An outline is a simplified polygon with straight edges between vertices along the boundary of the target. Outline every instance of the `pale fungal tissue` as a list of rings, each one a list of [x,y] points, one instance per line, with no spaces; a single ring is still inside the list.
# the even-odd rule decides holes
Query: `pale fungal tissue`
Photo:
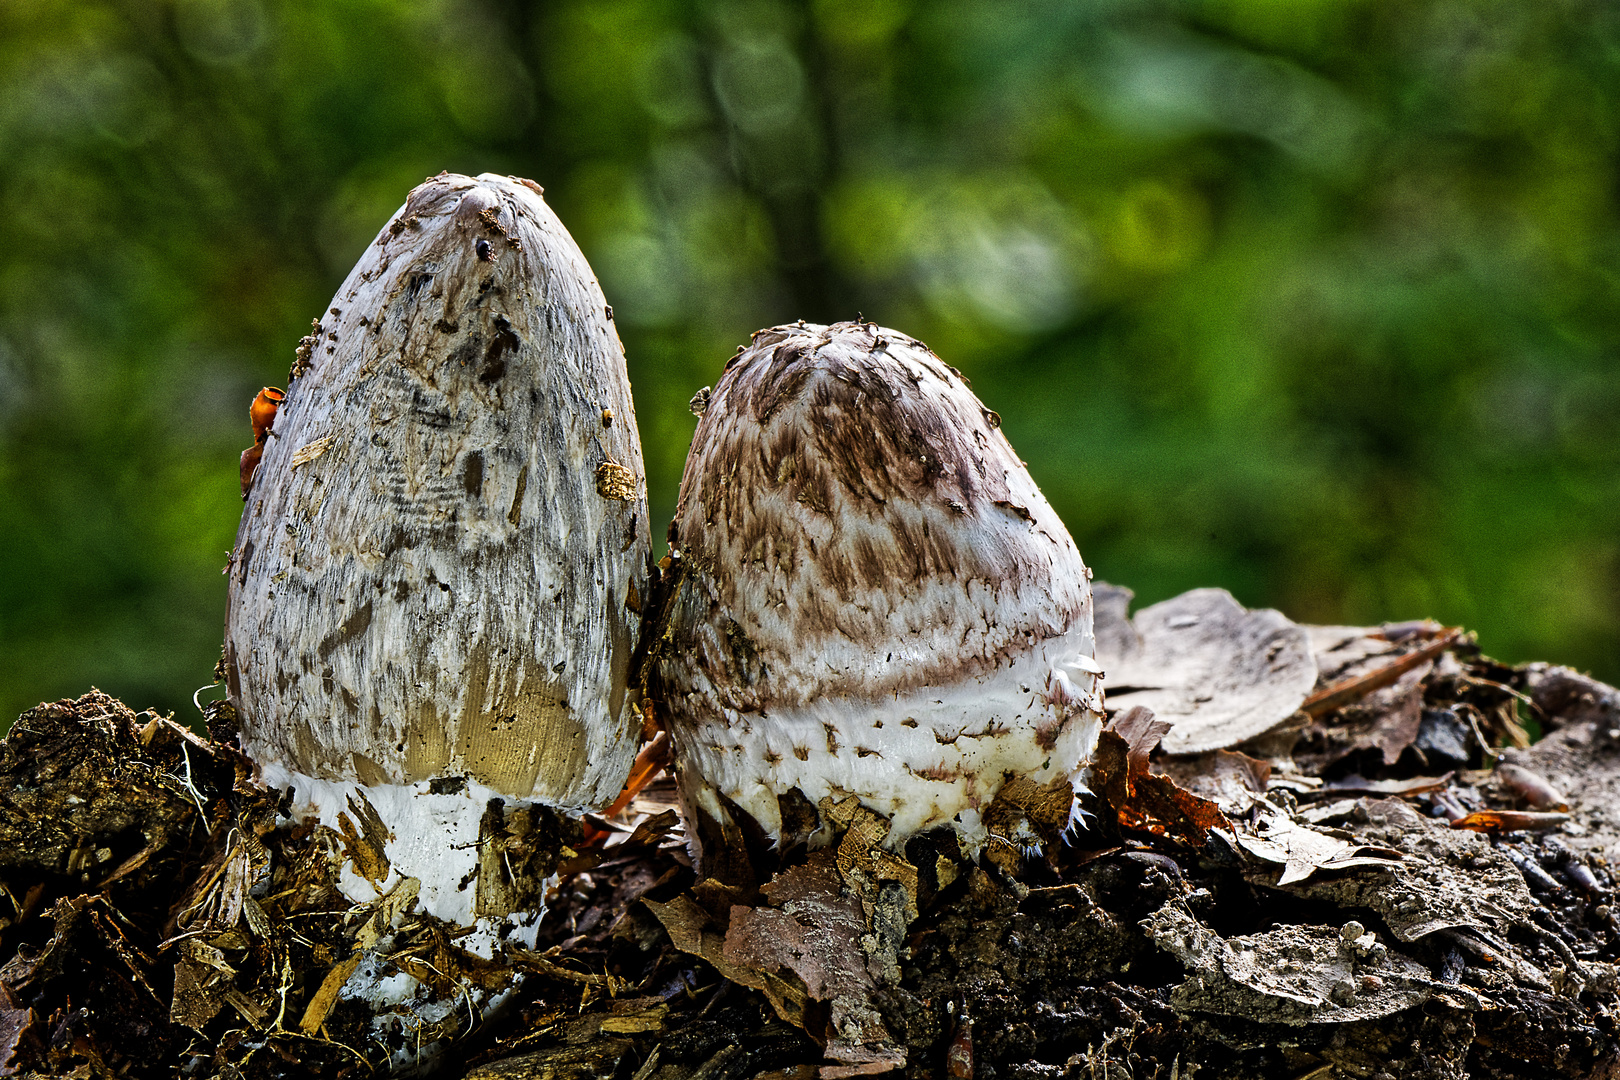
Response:
[[[1090,576],[1069,534],[1001,432],[999,418],[976,398],[960,375],[912,337],[867,323],[800,324],[760,331],[732,360],[703,403],[670,531],[674,589],[655,656],[654,679],[667,707],[683,806],[698,837],[754,822],[772,841],[813,839],[827,808],[851,796],[890,820],[889,847],[934,826],[952,827],[971,851],[995,835],[1026,846],[1052,838],[992,812],[1010,789],[1060,791],[1063,825],[1099,735],[1102,707],[1093,645]]]
[[[484,930],[464,942],[487,952],[514,931],[531,940],[551,864],[516,858],[547,825],[537,806],[571,814],[605,805],[619,792],[634,759],[641,723],[628,678],[649,554],[643,468],[623,352],[602,292],[576,245],[529,180],[441,174],[419,186],[370,245],[304,343],[247,498],[230,567],[225,663],[229,697],[241,716],[242,745],[268,785],[291,790],[294,816],[318,819],[345,837],[342,888],[355,902],[369,901],[414,877],[425,912]]]

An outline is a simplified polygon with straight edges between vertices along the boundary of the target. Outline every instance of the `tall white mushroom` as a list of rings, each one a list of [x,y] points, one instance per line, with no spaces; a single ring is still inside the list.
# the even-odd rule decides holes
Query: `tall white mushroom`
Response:
[[[465,925],[518,912],[532,925],[543,897],[522,863],[543,829],[529,803],[573,812],[603,805],[620,790],[634,758],[640,722],[627,681],[649,551],[642,464],[623,351],[602,293],[578,248],[529,180],[440,174],[416,188],[351,273],[308,338],[249,491],[230,567],[225,662],[229,696],[241,716],[242,744],[270,785],[293,789],[294,812],[331,826],[349,840],[341,887],[360,902],[415,877],[427,912]]]
[[[1093,650],[1090,575],[1068,533],[999,429],[999,418],[976,398],[959,374],[910,337],[868,324],[800,325],[763,330],[731,362],[708,398],[689,453],[670,539],[680,561],[655,670],[667,706],[683,802],[700,835],[750,817],[772,840],[810,831],[828,807],[851,795],[890,821],[889,847],[933,826],[950,825],[972,849],[994,833],[1014,842],[1036,842],[1038,830],[998,829],[993,810],[1010,789],[1060,791],[1063,821],[1098,736],[1101,712]]]

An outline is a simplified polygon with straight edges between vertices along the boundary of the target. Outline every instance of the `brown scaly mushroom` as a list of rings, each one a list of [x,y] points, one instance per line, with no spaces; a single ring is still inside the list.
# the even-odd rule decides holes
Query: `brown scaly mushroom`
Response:
[[[676,559],[670,600],[651,675],[667,707],[683,804],[706,858],[756,824],[772,841],[802,840],[824,822],[825,810],[850,795],[888,819],[891,849],[922,830],[949,825],[972,850],[996,835],[1019,846],[1048,840],[1064,826],[1098,736],[1102,709],[1093,650],[1090,574],[1066,530],[999,429],[999,418],[977,399],[957,372],[907,335],[865,323],[799,324],[761,331],[732,360],[706,400],[685,468],[670,540]],[[1009,822],[995,810],[1008,791],[1060,793],[1058,820]]]
[[[481,929],[460,942],[486,953],[519,922],[531,941],[549,866],[528,874],[508,840],[534,824],[530,804],[574,813],[611,802],[632,766],[642,724],[627,679],[649,553],[641,456],[621,344],[589,266],[532,181],[442,174],[418,186],[365,253],[303,343],[241,520],[230,571],[225,666],[229,697],[241,715],[242,745],[270,786],[292,789],[293,814],[352,837],[340,884],[353,901],[368,901],[414,877],[421,907],[442,919]]]

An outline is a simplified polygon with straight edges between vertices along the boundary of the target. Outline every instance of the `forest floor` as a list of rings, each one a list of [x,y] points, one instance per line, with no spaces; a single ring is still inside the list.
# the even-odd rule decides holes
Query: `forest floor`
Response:
[[[459,932],[419,913],[397,892],[356,908],[333,889],[333,874],[361,839],[290,822],[235,748],[225,711],[215,708],[213,741],[95,692],[24,713],[0,747],[0,1075],[273,1078],[370,1076],[388,1059],[374,1004],[351,991],[356,971],[416,988],[392,1022],[443,1075],[482,1079],[712,1080],[865,1076],[1054,1078],[1620,1077],[1620,936],[1611,863],[1620,857],[1620,693],[1561,667],[1495,665],[1462,637],[1432,628],[1361,637],[1340,671],[1324,670],[1314,710],[1239,748],[1171,759],[1154,748],[1166,729],[1143,708],[1117,713],[1094,758],[1087,824],[1041,852],[989,848],[971,860],[936,835],[890,853],[859,806],[823,807],[841,826],[817,851],[761,852],[725,881],[695,878],[667,782],[653,785],[616,821],[554,822],[550,857],[556,876],[537,946],[485,959],[458,947]],[[473,1009],[475,986],[500,1008]]]

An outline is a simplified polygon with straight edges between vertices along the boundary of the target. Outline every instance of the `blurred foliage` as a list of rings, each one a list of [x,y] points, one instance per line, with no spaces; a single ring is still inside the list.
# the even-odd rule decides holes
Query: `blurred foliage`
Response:
[[[685,402],[758,326],[864,315],[919,336],[972,377],[1101,577],[1133,586],[1145,602],[1207,584],[1305,620],[1359,623],[1427,615],[1477,629],[1487,650],[1508,660],[1553,659],[1620,679],[1620,231],[1615,220],[1620,14],[1598,0],[1089,0],[568,1],[530,6],[516,1],[10,0],[0,7],[0,716],[91,685],[184,715],[217,656],[248,401],[260,384],[283,384],[296,341],[411,185],[442,169],[533,176],[599,271],[629,351],[656,523],[668,520],[693,423]]]

